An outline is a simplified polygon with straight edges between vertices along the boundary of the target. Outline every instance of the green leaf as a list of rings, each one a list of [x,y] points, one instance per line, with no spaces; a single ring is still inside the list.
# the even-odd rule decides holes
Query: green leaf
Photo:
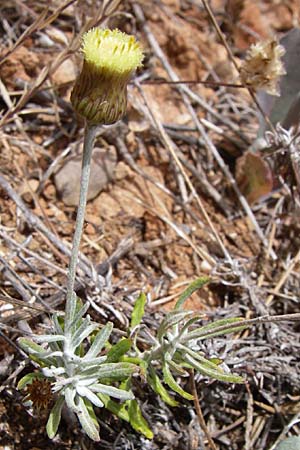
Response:
[[[191,283],[187,288],[180,296],[177,302],[176,301],[175,309],[181,309],[183,305],[186,300],[197,290],[201,288],[210,281],[210,277],[200,277]]]
[[[96,442],[100,441],[99,428],[99,424],[95,421],[96,417],[92,405],[88,400],[78,397],[78,401],[76,414],[83,429],[90,439]]]
[[[137,325],[139,325],[144,315],[144,310],[147,298],[146,297],[145,293],[142,292],[137,299],[135,303],[131,318],[130,330],[134,329]]]
[[[107,360],[105,360],[109,363],[112,363],[119,362],[122,356],[128,352],[130,350],[132,342],[130,339],[121,339],[117,344],[113,345],[107,354]]]
[[[105,408],[112,412],[114,414],[121,419],[127,422],[129,422],[129,415],[127,409],[127,402],[123,403],[118,403],[113,400],[107,395],[102,393],[98,393],[97,395],[104,404]]]
[[[162,399],[168,405],[173,407],[178,406],[178,403],[173,397],[172,398],[164,387],[158,376],[152,366],[149,367],[149,372],[147,376],[147,380],[150,386]]]
[[[49,438],[52,439],[54,438],[57,432],[58,428],[61,418],[61,412],[64,402],[64,398],[63,396],[59,396],[52,409],[49,416],[46,427],[46,430]]]
[[[221,381],[233,383],[240,383],[242,384],[246,382],[242,377],[232,374],[228,374],[221,370],[218,366],[212,367],[213,363],[207,361],[202,363],[194,359],[190,355],[186,354],[184,358],[192,367],[198,371],[203,375],[208,377],[214,379]]]
[[[173,354],[173,359],[168,361],[168,366],[169,364],[170,369],[172,369],[175,374],[181,376],[187,376],[188,374],[187,372],[180,363],[181,363],[182,359],[181,356],[175,363],[174,359],[179,355],[180,357],[180,353],[176,351],[174,355]]]
[[[20,338],[19,337],[18,342],[22,349],[29,355],[30,359],[31,359],[36,362],[42,367],[48,366],[55,365],[55,360],[54,358],[50,358],[44,357],[41,355],[45,353],[45,349],[43,347],[27,338]]]
[[[41,379],[45,377],[40,373],[38,372],[34,372],[32,373],[26,374],[25,376],[20,379],[17,385],[17,389],[20,390],[21,390],[29,384],[30,384],[36,379]]]
[[[134,429],[145,436],[146,438],[151,439],[153,438],[153,433],[149,427],[148,423],[147,422],[144,418],[142,414],[141,410],[136,400],[132,400],[128,402],[128,409],[129,419],[130,423],[133,428]]]
[[[176,381],[173,376],[167,363],[165,362],[163,365],[163,377],[164,381],[173,391],[177,393],[184,398],[188,400],[192,400],[195,398],[191,394],[183,390]]]
[[[120,380],[129,376],[136,370],[136,366],[130,363],[123,362],[119,363],[115,363],[101,364],[96,370],[94,367],[91,369],[83,370],[81,374],[81,378],[88,378],[96,376],[100,379],[104,379],[102,378],[113,380]]]
[[[240,331],[249,327],[249,325],[240,325],[236,326],[233,324],[242,322],[245,319],[241,318],[225,318],[227,319],[222,319],[203,326],[192,331],[186,334],[181,340],[181,342],[186,342],[190,340],[197,339],[201,340],[235,332]]]
[[[18,343],[21,347],[26,353],[36,353],[34,354],[40,353],[44,353],[45,351],[45,349],[41,346],[37,344],[31,340],[26,338],[19,338],[18,341]]]

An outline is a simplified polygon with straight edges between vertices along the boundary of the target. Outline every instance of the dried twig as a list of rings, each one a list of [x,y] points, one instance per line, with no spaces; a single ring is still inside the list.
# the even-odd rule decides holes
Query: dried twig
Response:
[[[210,448],[212,450],[217,450],[217,448],[206,425],[202,412],[197,392],[194,376],[194,371],[190,369],[190,380],[192,389],[191,390],[192,394],[194,397],[194,404],[198,419],[200,426],[206,437]]]

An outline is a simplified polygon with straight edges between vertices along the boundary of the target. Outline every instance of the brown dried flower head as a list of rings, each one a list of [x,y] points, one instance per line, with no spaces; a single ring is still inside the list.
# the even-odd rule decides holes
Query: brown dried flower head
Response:
[[[240,69],[240,76],[242,83],[254,89],[262,89],[272,95],[280,96],[279,85],[279,81],[281,76],[286,74],[284,66],[280,58],[285,54],[285,50],[276,40],[273,39],[253,44],[247,52],[245,60]]]
[[[49,405],[53,400],[53,396],[51,388],[51,384],[48,380],[44,379],[39,379],[37,378],[32,381],[32,383],[27,385],[27,391],[26,400],[30,400],[32,403],[34,408],[38,410],[47,409]]]

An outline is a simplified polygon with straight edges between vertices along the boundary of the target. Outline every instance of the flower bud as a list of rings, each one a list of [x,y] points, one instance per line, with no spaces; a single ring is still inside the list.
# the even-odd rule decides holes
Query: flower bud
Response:
[[[142,65],[143,53],[139,43],[131,36],[116,29],[112,30],[107,29],[93,28],[83,35],[83,40],[82,51],[84,55],[84,60],[82,70],[76,81],[71,96],[71,101],[74,108],[91,125],[105,124],[106,125],[113,124],[122,118],[126,111],[127,97],[127,85],[134,70]]]

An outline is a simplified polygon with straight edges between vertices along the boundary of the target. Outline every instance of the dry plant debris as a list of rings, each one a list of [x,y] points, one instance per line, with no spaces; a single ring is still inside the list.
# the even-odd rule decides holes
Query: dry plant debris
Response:
[[[79,296],[90,300],[93,318],[100,322],[112,321],[121,334],[126,329],[135,298],[143,290],[150,294],[144,322],[153,329],[166,310],[170,310],[186,286],[196,277],[211,274],[213,282],[192,297],[188,306],[210,319],[239,316],[249,318],[265,314],[291,314],[299,311],[299,219],[292,206],[293,200],[282,187],[277,187],[265,198],[256,199],[251,208],[235,186],[236,159],[245,154],[257,135],[256,107],[245,89],[192,83],[197,80],[223,82],[221,68],[226,69],[227,83],[237,84],[237,76],[201,2],[196,0],[118,1],[84,0],[25,2],[4,0],[1,5],[0,52],[0,200],[0,366],[1,388],[0,411],[0,446],[17,449],[50,448],[61,449],[90,448],[192,450],[205,448],[207,441],[192,404],[184,400],[177,409],[166,406],[138,380],[135,388],[155,435],[152,441],[147,440],[107,412],[101,411],[101,442],[94,447],[67,416],[55,442],[46,439],[44,414],[29,415],[15,386],[22,373],[32,370],[15,343],[18,336],[47,329],[51,311],[64,309],[66,277],[75,212],[74,207],[63,202],[55,183],[60,169],[77,156],[82,142],[82,127],[70,105],[70,91],[80,64],[77,53],[82,33],[97,24],[138,35],[146,51],[144,66],[130,86],[128,115],[125,121],[98,134],[97,147],[103,152],[117,154],[117,160],[99,195],[88,203],[76,289]],[[299,324],[278,322],[259,326],[231,337],[212,340],[202,349],[208,357],[223,359],[241,375],[246,375],[249,385],[227,385],[197,376],[195,382],[206,430],[217,450],[274,449],[281,439],[299,434],[300,389]],[[241,63],[250,44],[277,33],[277,38],[300,22],[300,2],[212,0],[211,7],[237,62]]]

